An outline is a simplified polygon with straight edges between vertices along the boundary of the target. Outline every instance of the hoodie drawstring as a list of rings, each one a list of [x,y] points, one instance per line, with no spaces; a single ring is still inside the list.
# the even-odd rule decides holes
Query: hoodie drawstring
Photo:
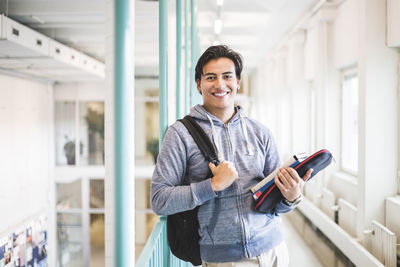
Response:
[[[242,127],[245,139],[248,152],[248,155],[254,155],[254,153],[250,144],[248,140],[248,138],[247,127],[244,119],[242,115],[240,113],[239,115],[241,122]]]
[[[217,134],[215,128],[214,124],[211,118],[207,113],[206,115],[211,124],[213,139],[214,143],[216,147],[218,159],[221,163],[223,161],[222,156],[219,145],[219,139]],[[249,156],[254,155],[254,153],[248,139],[248,135],[247,128],[245,121],[242,115],[240,113],[239,115],[241,122],[242,128],[244,135],[245,140],[248,153]]]
[[[219,139],[215,129],[215,127],[211,118],[208,114],[206,114],[211,124],[213,139],[214,143],[216,147],[217,151],[218,160],[221,162],[223,161],[222,156],[222,154],[219,147]]]

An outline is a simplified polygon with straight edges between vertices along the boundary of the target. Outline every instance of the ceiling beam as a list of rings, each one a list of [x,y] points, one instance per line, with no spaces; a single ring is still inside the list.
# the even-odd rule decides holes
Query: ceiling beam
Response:
[[[77,29],[88,28],[104,28],[105,23],[103,22],[97,22],[93,23],[91,22],[73,22],[75,23],[69,22],[55,23],[51,23],[45,22],[47,23],[30,23],[26,24],[28,27],[36,29],[44,29],[48,28],[53,29],[64,29],[68,28],[72,29],[79,28]]]
[[[70,0],[66,1],[54,0],[40,0],[34,1],[18,0],[14,0],[8,2],[8,9],[5,4],[0,6],[1,12],[9,16],[27,16],[38,15],[36,16],[45,15],[67,15],[71,14],[75,15],[80,14],[105,14],[105,1],[91,0]]]

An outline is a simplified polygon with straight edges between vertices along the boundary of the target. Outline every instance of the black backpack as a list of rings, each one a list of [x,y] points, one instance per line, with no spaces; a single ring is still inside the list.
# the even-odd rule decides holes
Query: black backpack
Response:
[[[194,209],[167,216],[167,231],[168,241],[172,254],[183,261],[190,262],[196,266],[202,264],[200,253],[199,240],[200,238],[198,233],[199,223],[197,218],[198,206]],[[197,123],[193,117],[188,115],[178,121],[182,122],[189,132],[198,146],[205,158],[216,166],[220,163],[217,157],[213,146],[210,140],[202,128]],[[210,169],[210,174],[208,177],[212,176]]]

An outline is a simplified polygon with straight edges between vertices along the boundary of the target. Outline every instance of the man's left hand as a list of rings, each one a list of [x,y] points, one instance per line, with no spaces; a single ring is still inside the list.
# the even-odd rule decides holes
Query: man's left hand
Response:
[[[305,183],[310,177],[313,169],[309,169],[303,177],[304,178],[300,178],[297,172],[293,168],[289,167],[284,167],[279,169],[277,176],[275,178],[275,183],[280,190],[283,196],[290,202],[295,201],[301,194],[302,189]]]

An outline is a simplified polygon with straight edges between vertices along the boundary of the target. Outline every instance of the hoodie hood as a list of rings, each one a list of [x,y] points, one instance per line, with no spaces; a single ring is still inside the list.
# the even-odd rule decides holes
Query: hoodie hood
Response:
[[[213,140],[216,150],[219,162],[220,160],[220,163],[223,159],[220,147],[220,143],[218,135],[214,125],[223,126],[224,124],[220,119],[210,113],[201,105],[196,105],[191,109],[190,116],[200,120],[208,120],[211,126]],[[227,124],[228,126],[233,125],[241,123],[242,128],[242,132],[247,150],[247,155],[254,155],[253,149],[248,139],[248,135],[246,122],[244,118],[246,117],[244,114],[243,110],[240,106],[236,106],[234,115]]]
[[[199,120],[204,120],[209,121],[208,116],[210,117],[215,125],[224,125],[224,124],[220,119],[213,115],[205,109],[202,105],[199,104],[193,107],[192,107],[189,115]],[[237,123],[241,122],[240,121],[240,115],[243,117],[247,117],[244,113],[244,112],[241,106],[236,106],[235,109],[235,113],[228,123],[229,125]]]

